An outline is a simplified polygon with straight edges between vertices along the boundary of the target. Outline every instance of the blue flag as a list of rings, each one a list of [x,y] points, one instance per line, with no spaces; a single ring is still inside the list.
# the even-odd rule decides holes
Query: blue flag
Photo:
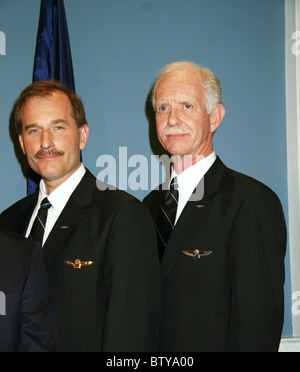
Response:
[[[36,44],[33,74],[33,81],[54,79],[59,81],[75,92],[75,85],[74,81],[73,68],[67,23],[65,12],[64,4],[63,0],[41,0],[40,16]],[[40,178],[30,167],[27,183],[27,193],[30,194],[37,191]]]

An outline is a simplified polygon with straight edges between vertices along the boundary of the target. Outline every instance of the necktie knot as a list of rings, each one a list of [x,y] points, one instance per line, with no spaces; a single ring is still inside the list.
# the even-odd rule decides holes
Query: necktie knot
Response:
[[[178,190],[178,186],[177,177],[175,177],[171,180],[170,187],[170,192],[175,199],[176,199],[176,203],[178,204],[178,194],[179,196]]]
[[[40,207],[45,210],[47,210],[52,206],[47,197],[45,197],[41,202],[41,203]]]
[[[177,177],[174,177],[171,181],[170,186],[170,190],[178,190],[178,184]]]
[[[48,210],[51,206],[51,204],[47,198],[44,198],[41,203],[35,220],[30,233],[30,238],[39,242],[40,242],[41,245],[43,241],[44,232],[46,224],[47,218]]]

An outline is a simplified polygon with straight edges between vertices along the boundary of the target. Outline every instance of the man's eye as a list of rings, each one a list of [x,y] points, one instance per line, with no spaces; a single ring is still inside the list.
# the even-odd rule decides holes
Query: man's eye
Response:
[[[167,111],[167,107],[163,105],[163,106],[160,107],[159,110],[160,111],[164,112]]]
[[[192,107],[192,105],[188,104],[184,104],[184,109],[191,109]]]

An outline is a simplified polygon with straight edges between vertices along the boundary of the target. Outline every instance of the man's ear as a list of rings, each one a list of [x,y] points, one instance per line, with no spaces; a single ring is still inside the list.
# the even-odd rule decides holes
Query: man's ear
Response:
[[[23,136],[21,135],[19,135],[18,139],[19,137],[19,143],[24,154],[25,156],[26,154],[26,153],[23,140]]]
[[[215,131],[221,123],[225,115],[225,108],[223,104],[218,104],[213,110],[211,114],[210,115],[210,132],[215,132]]]
[[[80,136],[80,150],[83,150],[86,146],[88,141],[89,135],[89,128],[87,124],[84,124],[83,126],[79,128]]]

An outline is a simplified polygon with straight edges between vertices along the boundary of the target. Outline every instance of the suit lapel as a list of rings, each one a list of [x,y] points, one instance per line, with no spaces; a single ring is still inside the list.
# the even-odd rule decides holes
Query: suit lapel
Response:
[[[204,195],[201,201],[189,201],[185,207],[181,215],[171,236],[165,251],[162,262],[162,272],[163,278],[167,277],[178,258],[183,250],[188,250],[187,242],[191,241],[196,232],[197,237],[201,236],[201,230],[203,227],[208,212],[214,197],[219,190],[222,177],[226,168],[218,157],[212,166],[204,176]]]
[[[14,233],[24,236],[26,235],[27,228],[29,224],[31,217],[37,202],[38,197],[38,193],[34,193],[25,198],[23,203],[20,205],[19,209],[19,213],[15,213],[17,214],[14,220],[14,224],[12,228]]]
[[[83,178],[71,196],[61,214],[56,222],[45,243],[43,248],[45,261],[47,267],[50,267],[54,257],[59,249],[64,246],[66,241],[78,224],[84,217],[87,212],[86,207],[92,203],[92,199],[93,193],[96,183],[94,176],[87,170]]]

